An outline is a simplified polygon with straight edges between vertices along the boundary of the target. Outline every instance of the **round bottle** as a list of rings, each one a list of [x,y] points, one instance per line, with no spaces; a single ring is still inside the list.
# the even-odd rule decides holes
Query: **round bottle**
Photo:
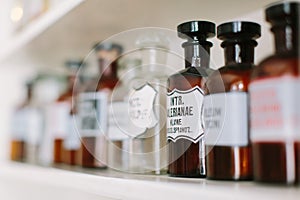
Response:
[[[252,22],[235,21],[222,24],[217,27],[217,37],[223,41],[220,47],[224,48],[225,58],[225,65],[214,72],[209,77],[206,83],[206,89],[207,95],[204,102],[205,136],[206,149],[207,153],[206,159],[207,163],[207,177],[211,179],[232,180],[243,180],[252,178],[252,156],[251,147],[249,139],[249,121],[248,117],[249,115],[248,86],[251,74],[254,67],[254,49],[257,45],[256,39],[260,37],[261,33],[260,25]]]
[[[271,30],[275,37],[275,54],[262,61],[253,73],[253,77],[249,86],[251,109],[251,138],[253,150],[254,174],[254,180],[262,182],[279,183],[292,184],[299,179],[300,166],[299,161],[300,148],[299,147],[300,135],[298,130],[300,125],[299,92],[299,17],[300,2],[285,2],[273,5],[266,9],[266,20],[272,25]]]
[[[208,75],[211,71],[209,68],[210,56],[209,57],[211,45],[213,44],[206,39],[215,36],[215,24],[207,21],[193,21],[180,24],[177,28],[179,38],[180,37],[187,40],[182,46],[185,51],[185,69],[169,77],[168,82],[167,111],[167,137],[169,144],[169,166],[168,171],[171,176],[186,177],[205,177],[206,173],[205,166],[205,161],[204,130],[202,125],[203,123],[201,113],[205,93],[204,88],[205,82]]]

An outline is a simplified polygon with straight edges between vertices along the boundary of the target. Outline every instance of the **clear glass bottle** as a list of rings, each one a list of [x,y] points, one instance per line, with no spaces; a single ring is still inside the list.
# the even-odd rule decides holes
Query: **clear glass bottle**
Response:
[[[275,37],[275,54],[262,61],[253,73],[253,77],[249,86],[251,114],[251,128],[250,133],[253,151],[254,173],[254,180],[263,182],[293,184],[299,176],[300,167],[299,162],[299,143],[300,139],[299,130],[300,123],[299,96],[299,25],[299,17],[300,2],[283,2],[278,4],[273,5],[266,9],[266,20],[271,23],[271,30]]]
[[[211,71],[209,68],[210,56],[209,58],[210,49],[213,44],[206,39],[215,36],[215,24],[207,21],[191,21],[179,25],[177,28],[178,36],[188,40],[181,45],[185,51],[185,69],[169,77],[168,82],[168,87],[167,110],[168,114],[167,125],[167,133],[169,145],[169,173],[171,176],[186,177],[205,177],[206,173],[205,168],[205,149],[203,137],[204,133],[201,112],[203,104],[205,82],[208,75]]]
[[[250,79],[251,73],[254,67],[254,49],[257,44],[255,40],[260,37],[261,33],[260,25],[252,22],[235,21],[222,24],[217,27],[217,37],[223,41],[221,45],[224,49],[225,57],[225,66],[220,68],[210,75],[206,83],[206,91],[207,95],[205,96],[204,105],[205,135],[205,142],[207,154],[206,158],[207,170],[207,177],[210,179],[233,180],[245,180],[252,178],[252,155],[248,130],[249,132],[248,120],[249,113],[248,104],[248,86]],[[218,83],[222,81],[220,85]]]
[[[135,68],[141,65],[141,60],[130,58],[132,59],[121,58],[118,67],[118,75],[119,81],[115,87],[111,95],[109,102],[109,106],[108,135],[109,140],[108,145],[108,166],[113,169],[120,171],[128,171],[128,152],[126,149],[129,139],[127,126],[129,122],[128,107],[128,102],[124,98],[129,92],[128,84],[133,77],[135,77],[138,71]]]
[[[126,98],[129,106],[129,123],[128,134],[130,138],[128,145],[124,150],[129,152],[128,172],[133,173],[145,173],[164,174],[167,170],[167,157],[166,126],[165,121],[166,117],[165,108],[165,90],[168,73],[166,65],[166,57],[168,50],[168,40],[162,34],[149,32],[138,38],[136,44],[141,55],[141,59],[142,65],[136,67],[134,73],[135,75],[128,83],[129,92]]]
[[[95,50],[98,58],[99,78],[96,82],[92,81],[87,87],[83,93],[79,94],[78,101],[78,117],[81,137],[80,160],[80,166],[94,168],[107,168],[107,148],[108,110],[108,103],[112,91],[115,87],[119,80],[117,74],[117,59],[122,52],[123,48],[120,45],[112,43],[100,43],[95,46]]]

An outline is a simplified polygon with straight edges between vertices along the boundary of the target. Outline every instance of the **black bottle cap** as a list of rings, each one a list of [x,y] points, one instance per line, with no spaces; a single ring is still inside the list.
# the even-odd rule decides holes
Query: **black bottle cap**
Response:
[[[286,23],[290,23],[291,21],[298,20],[299,22],[299,17],[300,3],[298,2],[283,2],[279,3],[273,4],[268,7],[265,12],[266,14],[266,19],[267,21],[272,23],[274,21],[283,21]],[[285,19],[289,18],[292,20],[287,20]]]
[[[120,55],[123,51],[123,47],[120,45],[116,43],[104,42],[100,42],[96,44],[93,47],[94,50],[95,48],[95,51],[105,50],[108,51],[117,50]]]
[[[261,26],[258,24],[253,22],[239,21],[233,21],[235,22],[230,22],[222,24],[217,27],[217,37],[222,40],[245,40],[243,39],[250,40],[248,39],[253,40],[259,38],[261,35]]]
[[[201,40],[205,40],[208,38],[214,37],[215,35],[215,24],[211,22],[207,21],[190,21],[181,24],[177,26],[177,30],[178,34],[179,37],[185,39]]]

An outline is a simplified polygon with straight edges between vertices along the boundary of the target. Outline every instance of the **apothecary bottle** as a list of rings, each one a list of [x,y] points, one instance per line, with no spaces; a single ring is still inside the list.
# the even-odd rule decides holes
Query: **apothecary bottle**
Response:
[[[213,44],[206,39],[215,36],[215,24],[207,21],[191,21],[179,25],[177,28],[178,36],[187,40],[187,41],[182,44],[185,52],[185,69],[169,77],[168,82],[167,111],[167,137],[169,144],[169,166],[168,171],[171,176],[188,177],[205,177],[206,173],[205,168],[205,158],[204,133],[202,115],[203,100],[205,94],[204,87],[206,79],[211,71],[209,68],[210,56],[209,57],[211,45]]]
[[[299,17],[300,2],[282,2],[271,6],[266,9],[266,19],[271,25],[271,30],[275,38],[275,54],[262,61],[253,73],[253,77],[249,85],[251,112],[251,138],[253,149],[254,173],[254,177],[255,181],[278,183],[293,184],[299,177],[300,168],[299,161],[300,148],[299,147],[300,136],[299,131],[300,123],[299,90],[300,86],[299,81],[299,21]]]
[[[165,123],[166,119],[165,106],[165,90],[168,73],[166,63],[169,42],[167,37],[156,30],[152,32],[151,30],[148,32],[143,34],[137,38],[136,45],[138,49],[136,53],[141,57],[141,65],[135,66],[134,68],[130,73],[134,75],[128,83],[128,88],[129,92],[126,98],[128,103],[129,121],[128,134],[130,139],[127,146],[124,150],[128,152],[128,171],[131,173],[144,173],[165,174],[167,166],[167,155]]]
[[[117,74],[117,59],[122,52],[122,46],[114,43],[108,43],[100,43],[95,46],[95,51],[98,61],[99,73],[96,82],[93,81],[89,83],[84,92],[79,94],[77,103],[78,119],[77,121],[81,138],[81,146],[79,151],[80,165],[84,167],[99,168],[107,168],[107,148],[108,112],[108,104],[112,90],[113,90],[119,80]]]
[[[232,180],[246,180],[252,178],[252,156],[251,147],[249,139],[249,111],[248,86],[251,74],[254,67],[254,49],[257,45],[256,39],[260,37],[261,32],[260,25],[252,22],[236,21],[222,24],[217,27],[217,37],[222,40],[221,46],[224,50],[225,56],[225,65],[214,72],[210,75],[206,83],[206,90],[207,94],[204,101],[204,110],[203,114],[205,122],[205,141],[207,156],[206,155],[207,173],[207,177],[211,179]]]

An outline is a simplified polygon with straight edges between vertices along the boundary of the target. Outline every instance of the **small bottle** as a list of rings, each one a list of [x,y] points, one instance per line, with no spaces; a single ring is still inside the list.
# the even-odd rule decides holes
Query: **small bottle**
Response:
[[[79,94],[77,106],[79,124],[81,139],[81,146],[79,154],[80,158],[80,163],[82,167],[95,168],[107,168],[107,148],[108,110],[108,102],[112,91],[118,82],[119,80],[117,74],[117,59],[122,52],[123,48],[120,45],[112,43],[100,43],[95,46],[95,50],[98,58],[99,76],[99,81],[90,83],[83,93]]]
[[[254,71],[249,87],[250,96],[251,120],[250,134],[252,143],[254,168],[254,180],[264,182],[290,184],[294,184],[297,178],[299,182],[299,170],[300,172],[299,157],[300,152],[299,145],[300,138],[299,129],[300,124],[299,95],[299,60],[299,18],[300,2],[283,2],[278,4],[273,5],[266,9],[266,20],[271,23],[271,30],[275,37],[275,54],[262,61]]]
[[[129,93],[129,89],[128,84],[132,78],[136,75],[137,70],[134,68],[141,65],[141,60],[137,59],[127,59],[121,58],[118,67],[118,75],[119,81],[115,87],[112,93],[111,97],[109,101],[109,109],[108,113],[109,117],[108,122],[108,136],[109,140],[108,145],[108,166],[112,169],[120,171],[128,171],[128,152],[125,147],[128,145],[129,139],[127,126],[129,122],[128,107],[128,102],[124,97]]]
[[[205,96],[204,105],[205,135],[206,151],[207,177],[211,179],[232,180],[246,180],[252,178],[252,155],[248,132],[249,130],[248,121],[249,111],[248,107],[249,103],[248,98],[248,86],[250,79],[251,73],[254,67],[254,49],[257,45],[256,39],[260,37],[261,33],[260,25],[252,22],[235,21],[222,24],[217,27],[217,37],[223,41],[221,45],[224,49],[225,57],[225,65],[210,75],[206,83],[206,91],[208,95]]]
[[[75,122],[77,111],[75,105],[75,101],[81,86],[81,79],[82,77],[76,75],[80,67],[85,67],[85,63],[81,60],[71,60],[66,62],[66,66],[68,67],[69,75],[68,80],[69,78],[68,89],[65,93],[66,94],[61,96],[61,97],[65,96],[69,96],[68,102],[69,100],[71,107],[71,109],[70,107],[68,118],[66,122],[66,126],[67,132],[65,136],[63,141],[63,145],[61,155],[62,158],[64,163],[70,165],[76,165],[78,157],[77,155],[80,148],[80,136],[79,136]]]
[[[69,131],[69,123],[70,117],[69,117],[72,105],[72,98],[75,94],[73,90],[74,83],[76,78],[76,73],[78,69],[82,66],[82,61],[69,61],[65,63],[69,74],[67,78],[68,80],[67,85],[67,89],[64,93],[60,95],[56,102],[52,105],[51,106],[52,111],[53,109],[52,118],[54,139],[53,156],[53,162],[56,163],[61,163],[63,162],[64,152],[64,140],[66,137]]]
[[[31,103],[33,95],[33,85],[30,81],[26,86],[26,91],[27,95],[25,101],[20,105],[17,108],[13,115],[11,127],[11,140],[10,159],[14,161],[20,161],[22,162],[26,160],[26,140],[28,136],[27,134],[28,134],[27,112],[26,107]]]
[[[206,39],[215,36],[215,24],[207,21],[191,21],[179,25],[177,28],[178,36],[188,40],[181,45],[185,51],[185,69],[169,77],[168,82],[167,113],[167,136],[169,143],[169,173],[171,176],[186,177],[205,177],[206,173],[205,166],[205,150],[203,134],[204,135],[203,123],[201,115],[202,111],[204,95],[205,95],[204,88],[205,82],[207,77],[211,71],[209,67],[210,58],[209,54],[212,43]]]
[[[127,99],[129,116],[129,130],[128,134],[130,137],[128,145],[129,146],[124,149],[129,152],[128,171],[131,173],[156,174],[165,174],[167,171],[167,152],[166,129],[166,114],[165,110],[166,106],[166,99],[165,90],[168,74],[166,63],[169,42],[167,38],[164,34],[157,32],[153,32],[149,31],[138,38],[136,42],[141,58],[141,65],[139,65],[134,68],[132,73],[136,75],[127,83],[129,92],[126,98]]]

